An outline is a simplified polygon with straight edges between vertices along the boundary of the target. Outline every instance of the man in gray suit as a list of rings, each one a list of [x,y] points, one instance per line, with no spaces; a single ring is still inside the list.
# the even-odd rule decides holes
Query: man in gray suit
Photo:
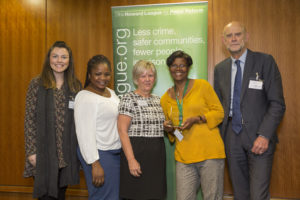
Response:
[[[248,40],[248,34],[244,26],[238,22],[232,22],[225,26],[223,33],[223,42],[232,56],[216,65],[214,73],[214,84],[215,90],[223,106],[225,114],[224,120],[220,127],[222,136],[224,140],[230,177],[233,187],[235,200],[259,200],[270,199],[269,189],[273,158],[277,140],[276,130],[282,118],[285,111],[285,105],[282,86],[281,76],[274,58],[270,55],[249,50],[245,45]]]

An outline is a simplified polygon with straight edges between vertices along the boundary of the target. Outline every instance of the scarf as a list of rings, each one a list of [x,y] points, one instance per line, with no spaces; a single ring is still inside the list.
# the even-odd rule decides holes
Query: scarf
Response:
[[[62,146],[64,158],[67,164],[66,167],[59,169],[58,164],[58,159],[56,150],[55,115],[55,110],[53,93],[53,89],[45,89],[41,84],[38,91],[37,114],[37,144],[36,172],[34,186],[33,197],[38,198],[47,195],[57,198],[58,191],[58,187],[63,187],[69,185],[79,184],[79,162],[76,154],[76,150],[78,145],[75,129],[73,109],[68,109],[69,100],[74,100],[75,94],[70,92],[67,86],[65,87],[66,92],[65,93],[67,102],[65,108],[66,109],[65,116],[64,130],[62,138],[63,142]]]

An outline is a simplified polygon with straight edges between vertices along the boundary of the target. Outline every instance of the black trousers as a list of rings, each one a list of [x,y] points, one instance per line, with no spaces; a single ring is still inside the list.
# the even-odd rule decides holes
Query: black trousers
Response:
[[[42,200],[65,200],[65,194],[67,187],[68,186],[60,188],[58,190],[58,197],[56,198],[46,195],[40,198],[37,199]]]

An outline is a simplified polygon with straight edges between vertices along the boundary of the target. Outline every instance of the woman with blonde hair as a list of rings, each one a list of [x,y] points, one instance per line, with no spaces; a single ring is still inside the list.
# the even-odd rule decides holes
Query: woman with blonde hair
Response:
[[[157,95],[151,94],[151,92],[156,80],[156,70],[154,64],[148,61],[140,60],[134,65],[133,72],[133,82],[137,85],[137,89],[124,95],[120,102],[119,109],[118,128],[123,150],[121,153],[120,188],[120,197],[127,199],[135,199],[139,200],[150,199],[164,199],[166,192],[166,173],[165,169],[166,165],[163,122],[164,122],[164,116],[163,111],[160,105],[160,99]]]

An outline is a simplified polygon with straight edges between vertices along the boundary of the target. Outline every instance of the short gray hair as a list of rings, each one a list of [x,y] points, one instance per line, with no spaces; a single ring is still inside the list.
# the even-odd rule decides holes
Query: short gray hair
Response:
[[[133,80],[134,84],[138,85],[137,84],[137,80],[141,74],[142,74],[146,71],[150,69],[152,70],[152,71],[155,75],[155,81],[157,77],[157,72],[155,66],[152,62],[144,60],[139,60],[134,66],[132,72]]]

